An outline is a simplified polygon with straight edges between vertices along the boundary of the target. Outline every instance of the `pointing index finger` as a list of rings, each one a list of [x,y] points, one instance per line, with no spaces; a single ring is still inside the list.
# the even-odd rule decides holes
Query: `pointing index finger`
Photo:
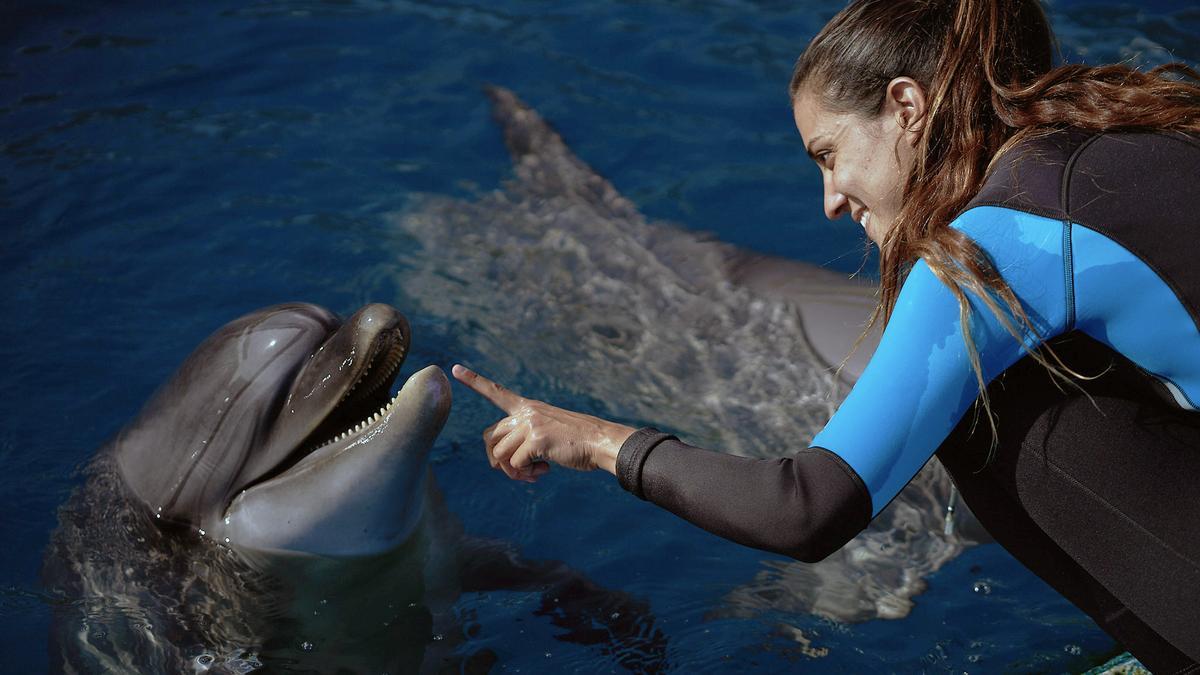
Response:
[[[507,413],[512,414],[525,401],[521,396],[501,385],[463,366],[456,364],[452,368],[452,373],[455,378],[488,400],[493,404]]]

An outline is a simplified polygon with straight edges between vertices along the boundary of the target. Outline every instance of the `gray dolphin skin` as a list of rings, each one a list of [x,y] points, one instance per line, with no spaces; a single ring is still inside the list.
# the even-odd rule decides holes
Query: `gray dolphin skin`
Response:
[[[195,528],[214,541],[244,549],[361,556],[395,548],[410,536],[419,513],[427,456],[450,411],[450,385],[440,369],[431,366],[415,374],[390,401],[387,393],[408,351],[410,332],[406,319],[390,306],[376,304],[364,307],[342,324],[329,312],[313,305],[288,305],[265,309],[233,321],[201,344],[115,441],[112,449],[124,483],[160,519]]]
[[[804,447],[829,418],[869,357],[879,337],[871,334],[838,374],[837,368],[857,338],[875,303],[873,286],[812,265],[749,252],[669,223],[648,219],[608,181],[575,155],[557,132],[511,91],[494,86],[487,90],[516,174],[494,190],[478,190],[467,198],[420,194],[391,219],[406,244],[399,257],[411,303],[455,328],[481,370],[520,389],[520,376],[550,383],[574,396],[599,402],[595,413],[673,431],[690,443],[746,456],[776,457]],[[843,622],[907,616],[930,574],[986,535],[960,503],[948,528],[947,507],[952,501],[951,482],[934,459],[865,531],[822,563],[806,564],[771,558],[757,575],[710,612],[711,617],[812,612]]]
[[[448,417],[452,401],[448,380],[436,365],[417,371],[391,396],[391,388],[410,348],[408,321],[390,305],[368,304],[344,322],[331,312],[307,303],[264,308],[228,323],[204,340],[125,428],[88,465],[84,482],[63,506],[43,562],[43,583],[59,598],[50,635],[52,665],[64,672],[248,672],[267,666],[309,672],[423,672],[486,669],[495,657],[486,650],[464,655],[454,651],[463,641],[452,608],[461,591],[537,590],[556,610],[550,621],[568,630],[559,639],[583,641],[581,626],[606,628],[610,639],[599,647],[622,666],[649,669],[665,657],[665,638],[652,625],[644,604],[625,594],[603,590],[560,562],[523,560],[507,543],[469,537],[446,507],[429,468],[429,454]]]

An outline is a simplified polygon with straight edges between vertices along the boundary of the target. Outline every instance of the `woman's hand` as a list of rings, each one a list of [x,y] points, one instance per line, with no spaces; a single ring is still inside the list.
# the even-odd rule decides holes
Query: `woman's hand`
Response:
[[[616,459],[621,446],[636,429],[587,415],[562,409],[543,402],[524,398],[502,386],[460,365],[451,368],[455,378],[490,401],[509,415],[483,431],[483,438],[489,462],[511,478],[532,482],[548,471],[550,461],[572,469],[584,471],[601,468],[615,475]]]

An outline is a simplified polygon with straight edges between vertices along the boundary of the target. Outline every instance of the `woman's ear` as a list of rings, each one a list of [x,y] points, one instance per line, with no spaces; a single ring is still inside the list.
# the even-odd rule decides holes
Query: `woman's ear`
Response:
[[[911,145],[916,145],[925,124],[926,104],[925,92],[919,83],[908,77],[897,77],[887,84],[883,113],[893,118],[899,128],[904,131]]]

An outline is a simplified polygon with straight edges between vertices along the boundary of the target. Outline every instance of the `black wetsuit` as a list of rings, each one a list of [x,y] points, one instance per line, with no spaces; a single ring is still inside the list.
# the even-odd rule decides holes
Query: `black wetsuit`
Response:
[[[623,487],[725,538],[813,562],[836,550],[867,525],[936,451],[982,524],[1018,559],[1074,602],[1148,666],[1170,672],[1200,660],[1200,411],[1200,189],[1200,140],[1179,133],[1093,135],[1080,132],[1061,132],[1021,144],[1000,159],[980,193],[951,225],[968,234],[988,255],[1018,297],[1036,329],[1019,344],[978,297],[972,297],[971,329],[1000,426],[1000,446],[984,470],[992,434],[985,423],[971,436],[968,411],[977,398],[978,386],[961,333],[957,300],[920,260],[909,273],[879,347],[854,389],[810,448],[777,460],[747,459],[694,448],[649,428],[638,431],[620,450],[617,473]],[[1060,390],[1024,349],[1047,341],[1075,372],[1097,377]]]

